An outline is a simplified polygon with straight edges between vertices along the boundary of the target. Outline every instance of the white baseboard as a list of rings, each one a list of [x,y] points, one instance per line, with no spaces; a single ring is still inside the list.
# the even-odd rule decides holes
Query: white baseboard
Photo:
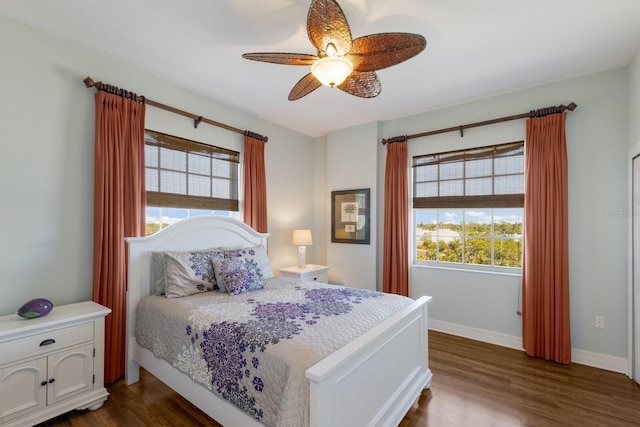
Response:
[[[429,319],[429,329],[436,331],[475,340],[523,351],[522,342],[522,337],[509,335],[462,325],[447,322],[434,319]],[[572,362],[628,375],[628,360],[625,358],[602,354],[584,350],[572,348]]]
[[[572,348],[572,361],[577,363],[602,369],[624,374],[628,376],[628,359],[579,349]]]
[[[522,338],[520,337],[503,334],[491,331],[442,321],[429,318],[429,329],[436,331],[471,339],[523,351],[522,342]]]

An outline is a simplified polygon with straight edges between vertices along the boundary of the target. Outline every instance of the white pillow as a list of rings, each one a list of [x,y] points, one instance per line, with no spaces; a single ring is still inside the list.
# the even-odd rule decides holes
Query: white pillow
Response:
[[[223,252],[218,250],[206,250],[204,251],[164,252],[165,284],[165,294],[167,298],[175,298],[213,290],[217,288],[211,259],[218,257],[223,257]]]
[[[155,295],[165,295],[165,271],[164,256],[164,252],[152,252],[151,255],[152,266],[151,275],[152,275],[151,280],[155,287]]]

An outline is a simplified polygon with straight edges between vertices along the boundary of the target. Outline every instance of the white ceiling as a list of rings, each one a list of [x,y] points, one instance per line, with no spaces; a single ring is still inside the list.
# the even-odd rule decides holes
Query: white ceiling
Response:
[[[309,68],[261,63],[242,59],[240,54],[248,52],[290,52],[316,54],[306,35],[306,19],[310,1],[275,0],[1,0],[0,14],[104,51],[164,79],[260,117],[313,137],[338,129],[375,121],[393,119],[497,94],[627,65],[640,47],[640,0],[339,0],[354,38],[378,32],[410,32],[422,34],[427,40],[427,48],[420,55],[393,67],[378,71],[383,91],[376,99],[361,99],[338,90],[322,87],[298,101],[287,101],[288,92]],[[172,100],[158,99],[151,93],[144,93],[150,99],[169,104]]]

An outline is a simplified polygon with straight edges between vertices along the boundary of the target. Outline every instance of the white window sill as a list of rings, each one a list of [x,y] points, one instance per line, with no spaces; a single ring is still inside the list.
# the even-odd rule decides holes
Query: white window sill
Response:
[[[414,263],[409,267],[414,268],[419,268],[441,270],[446,270],[450,271],[474,273],[497,275],[505,276],[520,277],[522,276],[522,272],[521,268],[498,267],[486,266],[447,264],[440,264]]]

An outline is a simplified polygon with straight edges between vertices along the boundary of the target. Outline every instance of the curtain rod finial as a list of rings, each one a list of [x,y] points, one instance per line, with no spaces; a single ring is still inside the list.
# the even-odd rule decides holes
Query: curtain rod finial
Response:
[[[578,105],[573,102],[571,102],[567,107],[568,110],[573,111],[577,106]]]
[[[265,143],[267,143],[268,139],[268,137],[264,136],[254,132],[247,130],[246,129],[243,133],[244,135],[261,141]]]
[[[385,145],[388,143],[389,144],[400,142],[405,142],[409,139],[407,135],[401,135],[403,136],[398,136],[384,139],[382,140],[382,144]]]
[[[88,76],[82,81],[84,82],[86,87],[89,88],[94,86],[95,84],[95,83],[92,78]]]

